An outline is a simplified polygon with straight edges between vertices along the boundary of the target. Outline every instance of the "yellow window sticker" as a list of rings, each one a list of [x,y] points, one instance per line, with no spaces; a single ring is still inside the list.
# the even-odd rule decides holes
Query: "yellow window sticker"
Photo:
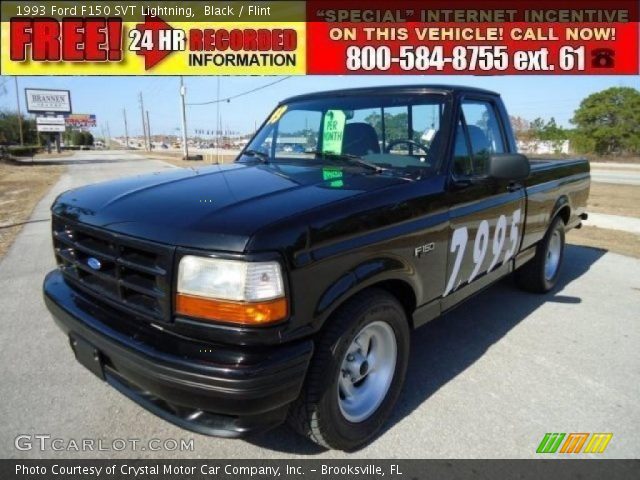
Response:
[[[277,122],[282,116],[284,114],[288,107],[287,105],[283,105],[281,106],[275,110],[269,119],[268,124],[272,124]]]

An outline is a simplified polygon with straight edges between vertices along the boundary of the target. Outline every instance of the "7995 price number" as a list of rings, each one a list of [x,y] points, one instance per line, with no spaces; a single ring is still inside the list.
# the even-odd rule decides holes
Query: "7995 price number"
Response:
[[[527,50],[510,52],[506,46],[457,46],[453,48],[451,55],[445,55],[443,46],[432,47],[405,45],[399,47],[399,55],[394,55],[390,46],[348,46],[346,53],[346,68],[351,71],[388,71],[396,64],[402,71],[426,71],[431,69],[442,71],[448,66],[457,71],[505,71],[511,67],[521,71],[553,71],[557,66],[550,61],[549,49],[543,48],[531,51]],[[576,48],[565,46],[560,49],[556,65],[563,71],[585,70],[585,47]]]

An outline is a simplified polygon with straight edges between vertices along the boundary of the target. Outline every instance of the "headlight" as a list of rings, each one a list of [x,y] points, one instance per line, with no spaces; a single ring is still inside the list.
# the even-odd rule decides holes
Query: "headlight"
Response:
[[[211,320],[249,325],[257,325],[276,322],[287,316],[287,304],[284,292],[282,273],[279,262],[250,262],[192,256],[184,256],[179,263],[176,302],[176,313]]]

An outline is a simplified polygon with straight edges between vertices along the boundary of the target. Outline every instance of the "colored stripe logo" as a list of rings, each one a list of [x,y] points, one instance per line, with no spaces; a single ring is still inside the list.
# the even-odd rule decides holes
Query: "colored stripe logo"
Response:
[[[607,447],[613,435],[612,433],[561,433],[546,433],[543,438],[538,447],[535,453],[544,454],[549,454],[560,453],[564,454],[591,453],[603,453]]]
[[[613,435],[612,433],[594,433],[586,447],[584,453],[603,453],[607,447]]]

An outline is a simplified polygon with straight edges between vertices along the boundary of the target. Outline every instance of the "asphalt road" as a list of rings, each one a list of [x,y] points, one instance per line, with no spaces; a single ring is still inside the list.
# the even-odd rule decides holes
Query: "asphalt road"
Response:
[[[594,226],[607,229],[619,230],[640,235],[640,218],[625,216],[596,213],[591,213],[590,211],[588,219],[584,223],[585,226]]]
[[[640,185],[640,164],[636,163],[602,162],[591,162],[591,176],[593,181],[603,183],[610,183],[628,185]]]
[[[640,321],[640,260],[587,248],[569,246],[559,287],[552,295],[540,296],[520,292],[508,281],[501,282],[446,316],[415,332],[412,343],[411,365],[403,395],[385,431],[377,440],[351,457],[388,458],[535,458],[535,449],[546,432],[613,432],[613,438],[602,458],[636,458],[640,457]],[[65,337],[54,325],[41,299],[41,284],[45,273],[55,267],[49,234],[48,209],[56,194],[68,188],[115,177],[169,168],[166,164],[121,153],[82,152],[69,161],[68,171],[36,208],[32,217],[0,264],[0,457],[98,458],[129,457],[265,458],[298,457],[349,458],[348,453],[321,450],[282,427],[249,440],[227,440],[191,434],[160,420],[103,383],[76,362]],[[103,439],[103,447],[111,447],[115,439],[140,439],[142,447],[150,439],[193,439],[193,451],[155,452],[127,449],[78,453],[69,447],[70,440]],[[62,451],[17,450],[14,445],[17,435],[43,434],[62,439]]]
[[[633,185],[640,186],[640,172],[636,171],[625,171],[603,170],[592,170],[591,175],[592,181],[603,183],[609,183],[627,185]]]

